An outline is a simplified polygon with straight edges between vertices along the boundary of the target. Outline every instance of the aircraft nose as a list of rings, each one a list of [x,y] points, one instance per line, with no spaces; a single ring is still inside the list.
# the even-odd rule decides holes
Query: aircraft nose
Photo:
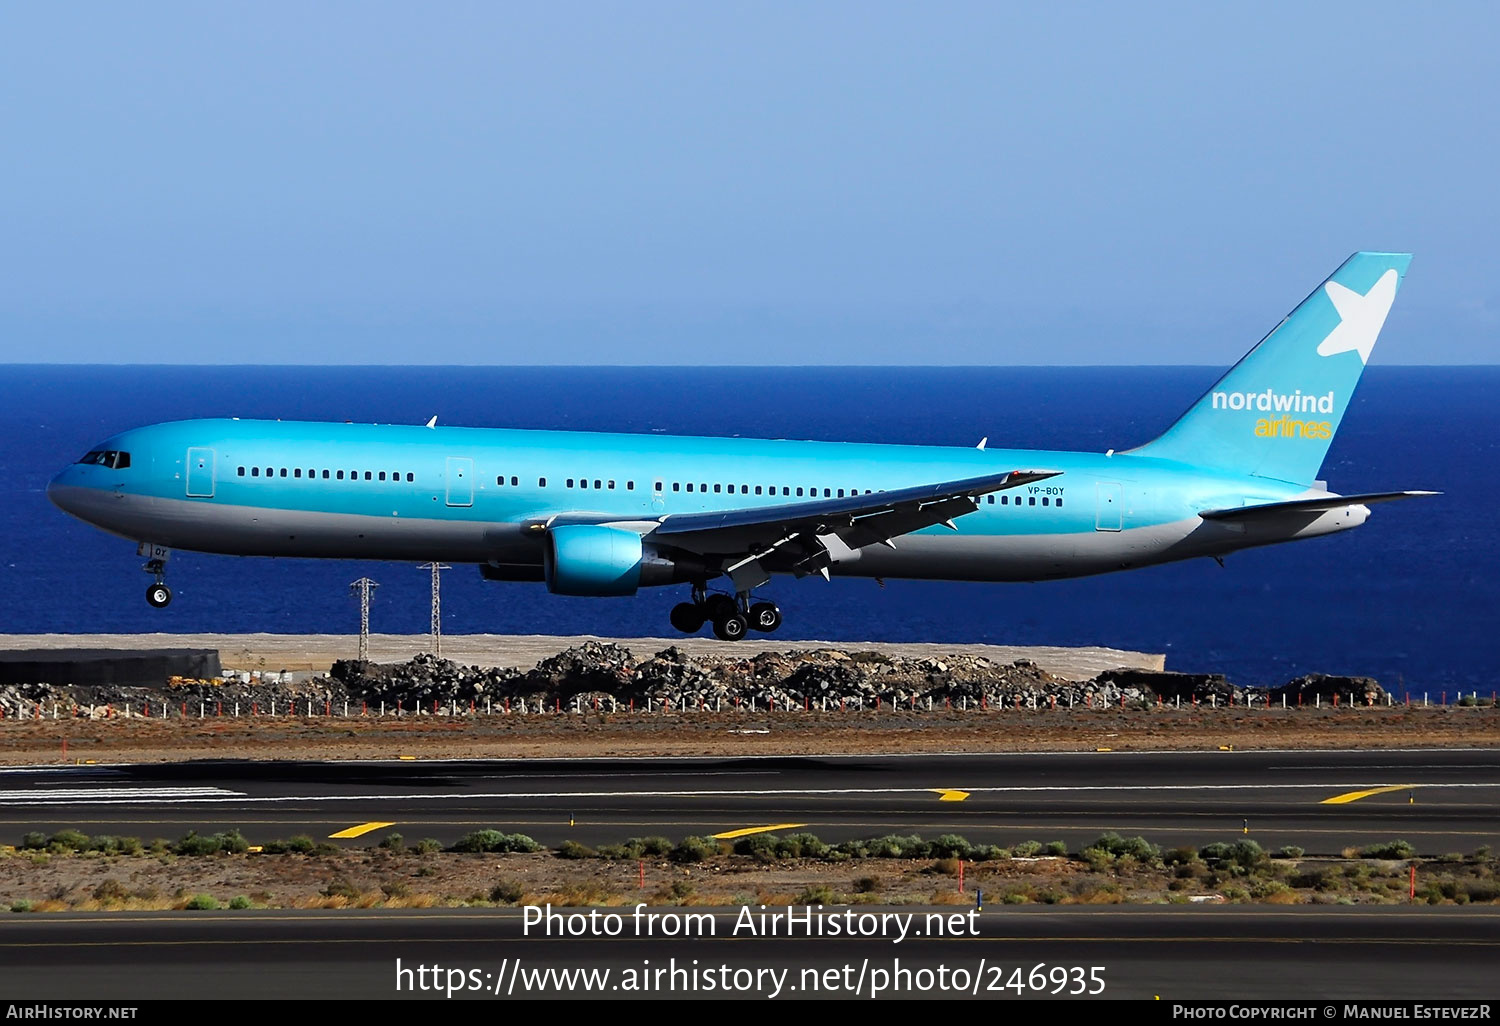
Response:
[[[49,482],[46,488],[46,495],[54,506],[71,515],[77,515],[77,500],[80,487],[71,481],[72,471],[71,467],[56,474]]]

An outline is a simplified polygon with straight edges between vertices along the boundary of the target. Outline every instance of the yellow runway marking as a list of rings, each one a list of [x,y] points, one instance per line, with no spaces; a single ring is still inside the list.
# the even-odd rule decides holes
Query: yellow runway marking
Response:
[[[365,822],[328,835],[332,839],[347,839],[356,838],[373,831],[395,825],[393,822]]]
[[[726,840],[777,830],[801,828],[809,825],[805,823],[782,823],[741,829],[723,832],[712,835],[715,839]]]
[[[935,788],[930,790],[939,795],[939,801],[944,802],[960,802],[965,800],[970,796],[970,792],[954,789],[939,789]]]
[[[1414,789],[1416,785],[1405,784],[1373,788],[1345,793],[1322,800],[1319,804],[1345,804],[1360,800],[1367,797],[1406,790]]]

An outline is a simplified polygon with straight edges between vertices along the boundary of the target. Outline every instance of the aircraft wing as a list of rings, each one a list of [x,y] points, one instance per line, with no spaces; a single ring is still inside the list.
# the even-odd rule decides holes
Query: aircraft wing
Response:
[[[758,508],[666,515],[650,534],[653,541],[702,555],[725,557],[726,571],[742,590],[759,586],[770,572],[790,572],[800,576],[819,572],[826,577],[831,564],[854,556],[858,549],[877,543],[894,547],[894,538],[931,526],[951,523],[952,519],[978,510],[980,496],[1058,476],[1059,470],[1013,470],[1002,473],[879,492]]]
[[[1303,513],[1315,514],[1352,505],[1362,505],[1420,497],[1434,496],[1442,493],[1431,491],[1410,490],[1402,491],[1319,497],[1275,502],[1249,506],[1202,511],[1198,514],[1202,519],[1209,520],[1241,522],[1284,514]]]

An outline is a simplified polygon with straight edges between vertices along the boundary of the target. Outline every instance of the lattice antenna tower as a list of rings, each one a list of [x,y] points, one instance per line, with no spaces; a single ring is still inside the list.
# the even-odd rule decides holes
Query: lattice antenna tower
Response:
[[[431,646],[433,654],[441,658],[441,613],[440,576],[442,571],[452,567],[434,561],[430,563],[422,564],[420,568],[430,570],[431,574],[431,607],[430,628]]]
[[[379,584],[366,576],[350,584],[351,594],[358,596],[360,604],[360,630],[358,648],[358,658],[360,662],[368,662],[369,642],[369,611],[371,596]]]

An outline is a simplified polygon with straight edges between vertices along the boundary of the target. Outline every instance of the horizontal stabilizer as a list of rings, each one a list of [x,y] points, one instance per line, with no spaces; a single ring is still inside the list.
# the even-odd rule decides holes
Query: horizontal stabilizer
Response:
[[[1333,495],[1200,512],[1199,516],[1205,520],[1240,521],[1289,513],[1318,513],[1353,505],[1365,505],[1417,497],[1435,496],[1442,493],[1432,491],[1408,490],[1401,491],[1337,496]]]

